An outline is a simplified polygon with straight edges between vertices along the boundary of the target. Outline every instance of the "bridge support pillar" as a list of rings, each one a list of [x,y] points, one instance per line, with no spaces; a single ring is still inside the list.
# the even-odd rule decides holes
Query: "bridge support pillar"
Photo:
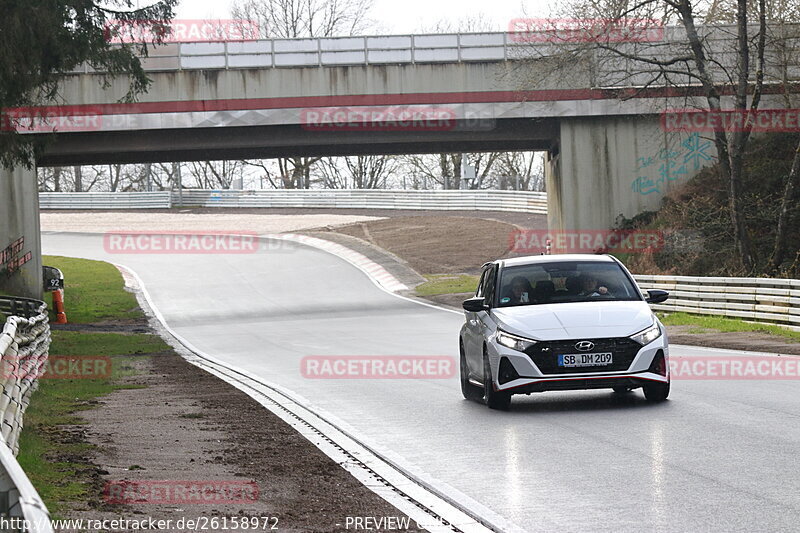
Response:
[[[629,218],[645,211],[658,209],[665,195],[715,161],[716,153],[713,142],[702,134],[686,132],[666,132],[661,128],[658,115],[645,116],[561,118],[559,144],[548,155],[546,178],[548,197],[548,223],[551,230],[601,230],[614,228],[620,215]]]
[[[18,296],[42,299],[42,277],[41,238],[39,212],[37,174],[35,169],[28,170],[22,167],[11,169],[0,166],[0,293]]]

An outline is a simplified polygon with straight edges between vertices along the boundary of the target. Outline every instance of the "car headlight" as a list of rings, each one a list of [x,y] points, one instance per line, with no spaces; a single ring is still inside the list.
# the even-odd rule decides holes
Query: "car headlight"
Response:
[[[658,323],[654,323],[653,325],[642,331],[630,337],[631,339],[644,346],[650,343],[656,339],[661,336],[662,333]]]
[[[518,336],[499,330],[494,339],[500,344],[504,346],[524,353],[527,349],[536,344],[536,341]]]

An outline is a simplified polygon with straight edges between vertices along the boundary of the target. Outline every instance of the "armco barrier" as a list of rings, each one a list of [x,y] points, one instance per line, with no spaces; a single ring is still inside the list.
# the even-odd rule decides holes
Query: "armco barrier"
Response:
[[[339,208],[384,209],[505,211],[547,214],[547,195],[542,192],[491,190],[407,190],[309,189],[305,190],[267,190],[253,191],[231,190],[184,190],[180,196],[177,191],[170,192],[114,193],[40,193],[40,205],[41,209],[129,209],[168,208],[173,205],[206,207],[295,208]]]
[[[273,190],[251,191],[227,190],[222,191],[190,190],[183,192],[183,205],[209,207],[263,207],[397,209],[426,210],[479,210],[512,211],[546,214],[546,193],[523,191],[479,190],[425,190],[343,189],[302,189],[298,190]]]
[[[171,208],[171,195],[169,191],[158,191],[154,192],[43,192],[39,194],[40,209],[156,209]]]
[[[46,533],[53,532],[46,507],[15,458],[18,448],[18,441],[22,426],[22,418],[48,356],[50,341],[50,331],[46,306],[42,301],[0,296],[0,316],[6,319],[0,336],[0,354],[2,358],[2,396],[0,400],[0,417],[2,421],[0,449],[0,517],[26,519],[29,525],[27,531]]]
[[[800,331],[800,280],[787,279],[718,277],[699,277],[652,275],[636,275],[635,279],[642,290],[655,289],[670,291],[670,298],[665,303],[652,305],[652,309],[664,311],[679,311],[698,314],[718,315],[745,319],[760,322],[779,324]]]

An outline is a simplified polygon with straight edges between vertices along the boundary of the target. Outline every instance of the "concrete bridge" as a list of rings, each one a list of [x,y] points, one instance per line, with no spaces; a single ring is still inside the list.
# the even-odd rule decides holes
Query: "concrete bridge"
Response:
[[[104,90],[97,74],[87,66],[67,78],[60,89],[65,104],[42,109],[58,126],[57,139],[39,162],[41,166],[297,156],[531,150],[547,150],[548,219],[552,229],[609,228],[619,215],[630,217],[645,210],[657,208],[663,195],[714,161],[715,150],[706,133],[664,130],[659,120],[663,110],[703,106],[688,76],[672,77],[687,88],[642,87],[650,78],[611,52],[587,51],[577,59],[565,60],[561,53],[575,43],[537,42],[508,33],[385,36],[170,44],[157,48],[143,62],[153,81],[151,90],[136,103],[118,103],[127,90],[127,79],[116,80]],[[661,36],[646,43],[625,43],[632,50],[646,46],[648,56],[670,57],[685,37],[681,28],[664,28]],[[732,65],[736,58],[724,52],[736,38],[732,28],[717,27],[709,32],[708,47]],[[771,54],[767,80],[800,80],[798,62],[785,66]],[[786,107],[778,87],[769,85],[762,107]]]

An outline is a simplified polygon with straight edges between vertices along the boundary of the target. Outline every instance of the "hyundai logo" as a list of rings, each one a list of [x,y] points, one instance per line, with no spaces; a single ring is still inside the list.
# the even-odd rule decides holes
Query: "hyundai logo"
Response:
[[[581,341],[577,343],[576,342],[575,347],[576,349],[582,351],[588,351],[592,350],[595,346],[593,342],[589,341]]]

